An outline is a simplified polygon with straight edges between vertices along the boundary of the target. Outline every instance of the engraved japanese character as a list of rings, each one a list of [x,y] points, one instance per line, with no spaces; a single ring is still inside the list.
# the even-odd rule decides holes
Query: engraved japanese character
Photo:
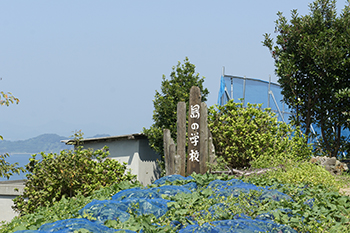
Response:
[[[192,123],[191,125],[191,129],[196,130],[194,129],[199,129],[199,124],[197,123]]]
[[[191,150],[191,153],[188,155],[190,156],[189,160],[193,162],[194,160],[198,162],[199,162],[199,152],[196,150]]]
[[[195,118],[199,119],[200,115],[199,108],[200,110],[200,106],[197,104],[195,105],[191,105],[191,112],[190,116],[191,118]]]
[[[195,146],[197,146],[199,137],[198,132],[196,133],[191,133],[191,136],[193,136],[189,138],[191,143]]]

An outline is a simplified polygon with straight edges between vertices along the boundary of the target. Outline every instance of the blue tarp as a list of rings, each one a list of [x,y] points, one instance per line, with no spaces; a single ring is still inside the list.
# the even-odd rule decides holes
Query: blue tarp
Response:
[[[283,193],[279,192],[275,190],[270,190],[266,188],[253,185],[254,184],[244,183],[243,181],[235,179],[230,179],[232,180],[225,181],[219,180],[215,180],[209,183],[208,188],[211,188],[218,195],[227,197],[231,195],[237,197],[242,193],[248,193],[252,190],[256,191],[261,192],[260,199],[261,200],[269,199],[272,200],[277,201],[281,201],[282,199],[288,201],[292,201],[292,199],[287,195]]]
[[[220,83],[220,87],[218,95],[218,105],[225,105],[229,100],[233,99],[237,103],[243,102],[245,108],[247,105],[247,103],[256,104],[262,104],[262,108],[270,108],[276,115],[278,121],[283,121],[289,124],[290,119],[293,114],[291,109],[285,104],[283,100],[284,96],[281,94],[282,89],[279,84],[257,79],[241,77],[229,75],[221,76]],[[314,124],[313,123],[312,128],[318,136],[314,139],[310,138],[310,143],[317,145],[321,137],[321,129]],[[345,139],[350,139],[350,130],[345,128],[341,129],[341,135],[345,137]],[[342,156],[346,156],[346,153],[343,153]]]
[[[129,219],[130,215],[129,212],[131,211],[137,215],[145,215],[152,214],[158,218],[164,215],[168,211],[167,203],[170,202],[169,200],[157,198],[153,199],[146,199],[143,198],[139,199],[124,199],[120,201],[112,200],[94,200],[79,211],[79,214],[83,216],[87,216],[97,222],[103,223],[107,220],[119,220],[123,222]]]
[[[191,193],[191,191],[187,188],[180,186],[173,186],[168,185],[159,187],[154,188],[144,189],[137,188],[125,190],[119,192],[112,197],[112,200],[119,200],[135,198],[138,199],[147,199],[162,198],[162,195],[171,196],[173,196],[180,192],[187,193]]]

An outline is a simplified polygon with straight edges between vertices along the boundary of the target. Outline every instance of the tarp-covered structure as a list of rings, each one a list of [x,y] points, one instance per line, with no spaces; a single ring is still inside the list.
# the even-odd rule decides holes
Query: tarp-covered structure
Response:
[[[283,96],[281,93],[282,89],[279,84],[268,81],[257,79],[223,74],[221,77],[220,86],[217,105],[225,105],[229,100],[233,99],[237,103],[243,102],[243,106],[247,106],[247,103],[256,104],[262,104],[262,108],[271,108],[272,111],[275,112],[278,120],[286,123],[290,123],[290,118],[294,112],[283,102]],[[321,135],[320,129],[314,125],[311,125],[311,130],[313,134]],[[342,132],[342,136],[348,138],[350,135],[350,131],[343,128]],[[319,139],[316,137],[309,143],[317,144]]]
[[[191,176],[187,177],[183,177],[179,175],[172,175],[161,178],[153,183],[159,187],[142,187],[123,190],[112,196],[110,200],[94,200],[81,209],[78,217],[44,224],[37,230],[25,230],[15,231],[18,233],[35,233],[60,232],[136,232],[126,229],[113,229],[103,225],[109,220],[114,220],[124,222],[129,219],[131,213],[138,215],[153,215],[158,218],[166,214],[169,209],[175,207],[169,207],[168,203],[173,202],[164,198],[174,196],[180,193],[185,193],[190,194],[198,189],[197,184]],[[201,233],[232,232],[232,233],[239,232],[251,233],[258,232],[273,232],[298,233],[289,226],[276,223],[272,214],[268,213],[261,214],[254,219],[243,214],[239,215],[233,213],[222,203],[212,205],[207,212],[200,213],[200,215],[210,214],[214,221],[203,224],[198,224],[196,217],[192,216],[187,217],[193,224],[183,225],[178,222],[173,222],[172,224],[176,232],[183,233],[197,232]],[[283,201],[293,202],[291,197],[276,190],[265,187],[259,187],[241,180],[235,179],[225,181],[221,180],[215,180],[209,183],[205,188],[215,191],[210,198],[226,198],[232,195],[236,197],[242,194],[247,194],[253,190],[259,191],[261,194],[256,201]],[[224,212],[233,218],[225,220],[220,220],[220,217]],[[175,185],[168,182],[181,181],[189,181],[183,185]],[[161,230],[163,226],[157,224],[157,228]],[[291,211],[287,209],[282,211]]]
[[[247,106],[247,103],[258,104],[262,104],[262,108],[271,108],[272,111],[276,113],[279,121],[289,122],[289,118],[292,114],[292,111],[288,107],[283,101],[283,96],[281,93],[281,88],[278,84],[257,79],[236,76],[228,75],[223,75],[221,78],[219,94],[218,99],[218,105],[225,105],[228,101],[232,99],[236,102],[243,102],[243,106]]]

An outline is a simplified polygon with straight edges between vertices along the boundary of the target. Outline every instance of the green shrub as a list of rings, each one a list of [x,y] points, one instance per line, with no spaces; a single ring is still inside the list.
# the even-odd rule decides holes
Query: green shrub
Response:
[[[293,163],[285,165],[285,171],[281,170],[274,171],[270,173],[270,178],[274,178],[278,179],[280,183],[285,183],[297,185],[302,183],[314,186],[323,185],[332,191],[339,191],[340,185],[332,174],[323,167],[309,162],[299,162],[297,163]]]
[[[261,179],[274,180],[281,184],[298,185],[302,184],[314,187],[321,185],[325,187],[330,191],[339,191],[339,188],[342,186],[340,182],[336,180],[335,176],[334,176],[323,167],[309,162],[294,162],[290,161],[292,162],[285,163],[282,168],[275,170],[269,171],[261,176],[265,178],[257,177],[253,178],[247,178],[251,180],[257,179]],[[270,183],[265,185],[271,185]]]
[[[59,201],[64,197],[73,197],[78,195],[89,196],[94,191],[106,186],[126,180],[132,180],[136,177],[128,171],[125,164],[122,164],[115,160],[107,158],[108,154],[107,147],[99,150],[83,149],[79,146],[76,150],[62,150],[59,155],[50,153],[49,154],[41,153],[42,160],[36,159],[36,154],[32,155],[31,162],[25,166],[28,171],[27,180],[23,194],[14,199],[15,209],[19,211],[22,215],[34,212],[40,206],[51,206],[55,201]]]
[[[223,158],[229,167],[234,168],[252,167],[261,168],[275,166],[284,163],[289,160],[298,161],[310,157],[312,149],[306,142],[299,129],[292,129],[290,125],[278,121],[273,112],[269,109],[262,110],[260,105],[248,103],[244,108],[242,103],[236,103],[231,100],[226,105],[213,107],[209,107],[208,124],[212,134],[217,156]]]

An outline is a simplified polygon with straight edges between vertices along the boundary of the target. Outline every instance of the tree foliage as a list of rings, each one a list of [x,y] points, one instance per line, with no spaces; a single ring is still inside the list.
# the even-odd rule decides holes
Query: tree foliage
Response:
[[[0,155],[0,177],[5,177],[8,179],[14,174],[20,174],[21,171],[24,171],[24,169],[20,167],[18,167],[19,164],[17,163],[11,164],[5,160],[6,157],[10,157],[8,153],[4,153],[6,154]],[[8,92],[6,93],[2,91],[0,93],[0,105],[3,105],[8,106],[15,103],[17,104],[19,103],[19,99],[13,96],[12,93]],[[3,138],[0,134],[0,140],[3,140]]]
[[[192,86],[198,86],[201,91],[202,101],[206,101],[207,96],[210,92],[205,88],[203,87],[204,77],[200,78],[198,73],[195,72],[195,65],[191,64],[186,56],[183,65],[179,61],[176,67],[172,67],[172,70],[169,81],[164,74],[162,78],[161,88],[160,92],[156,91],[155,98],[153,101],[154,109],[153,119],[154,123],[149,129],[143,129],[143,131],[148,137],[151,147],[163,156],[163,129],[169,129],[174,140],[176,143],[177,115],[177,106],[178,102],[186,102],[188,107],[190,90]]]
[[[4,177],[8,179],[14,174],[20,174],[20,172],[25,172],[25,169],[21,167],[18,167],[19,163],[16,163],[12,164],[6,161],[6,157],[9,157],[9,154],[7,153],[3,154],[0,154],[0,177]]]
[[[276,73],[279,78],[278,82],[281,84],[284,101],[296,112],[293,122],[303,128],[305,135],[309,138],[311,134],[311,125],[317,125],[321,130],[322,140],[322,148],[331,156],[336,156],[341,149],[341,145],[348,142],[350,138],[342,138],[342,130],[349,129],[349,117],[344,113],[349,105],[349,98],[337,98],[342,89],[350,87],[350,48],[349,44],[350,38],[350,2],[346,5],[341,14],[337,17],[335,0],[317,0],[310,4],[310,14],[301,17],[296,10],[292,10],[290,23],[279,11],[274,30],[278,33],[275,46],[270,34],[265,34],[264,46],[269,48],[275,61]]]
[[[337,98],[337,102],[345,102],[350,103],[350,88],[346,88],[339,90],[335,97]],[[343,114],[346,118],[347,129],[348,128],[350,128],[350,110],[348,107],[347,109],[343,109],[342,115]]]
[[[18,104],[19,103],[19,99],[13,96],[11,92],[8,92],[6,93],[2,91],[0,93],[0,105],[4,105],[9,106],[10,104],[14,104],[14,103]]]
[[[80,145],[74,150],[63,150],[58,154],[48,153],[50,154],[40,153],[41,159],[37,159],[37,154],[33,155],[26,167],[28,174],[23,194],[14,199],[15,207],[22,214],[26,214],[34,212],[40,206],[50,206],[64,197],[68,198],[73,197],[78,195],[87,196],[91,195],[94,191],[106,186],[126,180],[130,181],[136,178],[127,169],[125,164],[122,164],[115,160],[107,158],[108,155],[107,146],[99,150],[83,149]]]
[[[0,105],[10,106],[8,105],[16,103],[17,104],[19,103],[19,99],[13,96],[11,92],[8,92],[6,93],[2,91],[0,91]],[[3,140],[3,138],[0,134],[0,139]]]
[[[224,160],[230,168],[240,168],[247,167],[264,168],[284,164],[289,160],[297,161],[307,158],[311,156],[311,147],[307,145],[301,132],[297,129],[292,129],[290,125],[278,121],[273,112],[269,109],[262,110],[260,105],[248,103],[246,107],[243,107],[243,103],[236,103],[231,100],[224,106],[209,107],[208,124],[212,134],[217,156],[224,159]]]

